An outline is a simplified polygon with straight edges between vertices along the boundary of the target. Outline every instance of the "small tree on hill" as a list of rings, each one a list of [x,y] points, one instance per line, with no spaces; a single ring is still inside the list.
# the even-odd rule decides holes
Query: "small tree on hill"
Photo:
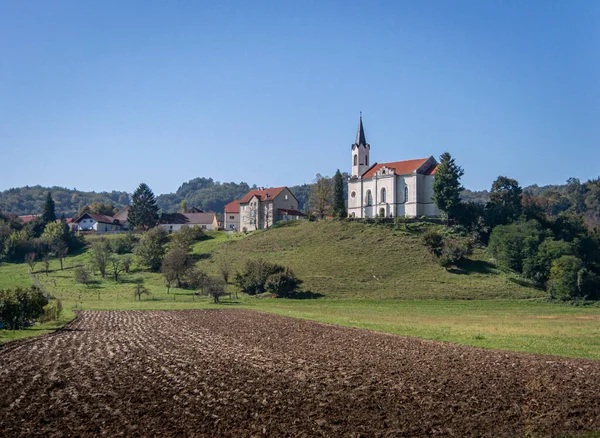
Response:
[[[48,192],[47,195],[42,216],[43,222],[46,224],[51,223],[56,221],[55,204],[53,200],[50,192]]]
[[[344,183],[343,178],[341,173],[338,168],[335,174],[333,180],[333,213],[335,217],[343,218],[347,216],[344,195]]]
[[[170,278],[174,277],[177,282],[177,287],[181,287],[181,282],[183,278],[194,266],[194,261],[190,254],[183,248],[179,246],[174,246],[169,252],[162,261],[161,272],[165,274],[165,278],[170,277]]]
[[[134,289],[134,297],[136,297],[140,302],[141,300],[142,295],[150,295],[150,290],[145,287],[143,281],[141,280],[137,280]]]
[[[158,207],[153,192],[145,183],[141,183],[132,196],[132,204],[128,213],[128,221],[131,225],[133,227],[147,230],[155,226],[158,220]]]
[[[321,218],[323,218],[331,212],[331,207],[333,192],[332,184],[330,179],[317,174],[311,191],[310,202],[311,210]]]
[[[222,280],[218,278],[209,278],[205,280],[202,288],[204,293],[213,298],[213,302],[216,304],[219,303],[219,299],[226,294],[224,284]]]
[[[111,254],[110,250],[110,246],[106,240],[101,240],[94,243],[92,246],[93,263],[95,267],[100,273],[103,279],[105,278],[107,269],[109,262]]]
[[[165,248],[164,246],[167,241],[167,234],[162,228],[158,227],[150,230],[142,235],[141,239],[138,245],[135,249],[135,253],[139,258],[142,265],[146,266],[151,270],[156,272],[160,269],[165,252]]]
[[[464,173],[463,169],[456,164],[450,153],[446,152],[440,156],[440,161],[435,174],[433,186],[433,199],[436,206],[446,214],[449,222],[453,217],[456,209],[460,203],[460,193],[462,189],[460,180]]]

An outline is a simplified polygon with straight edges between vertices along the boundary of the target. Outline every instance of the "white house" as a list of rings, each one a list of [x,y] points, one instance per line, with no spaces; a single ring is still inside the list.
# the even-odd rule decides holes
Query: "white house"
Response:
[[[111,216],[86,213],[72,221],[77,224],[77,230],[82,231],[94,231],[98,233],[104,233],[121,231],[123,228],[120,221]]]
[[[280,187],[276,188],[263,188],[251,190],[239,201],[241,222],[240,220],[240,229],[250,231],[259,229],[268,228],[276,222],[280,220],[289,220],[293,218],[301,218],[305,216],[298,211],[298,201],[292,192],[286,187]],[[297,214],[287,214],[292,211]]]
[[[192,226],[197,226],[205,230],[218,230],[218,222],[216,213],[212,212],[210,213],[203,212],[201,213],[162,213],[159,222],[159,226],[164,229],[169,233],[180,231],[183,226],[194,227]]]
[[[438,163],[433,157],[401,161],[370,164],[370,146],[366,140],[361,116],[355,143],[352,146],[352,173],[348,183],[348,213],[350,217],[364,218],[409,216],[414,217],[421,216],[436,217],[441,213],[432,199],[433,193],[433,183]]]

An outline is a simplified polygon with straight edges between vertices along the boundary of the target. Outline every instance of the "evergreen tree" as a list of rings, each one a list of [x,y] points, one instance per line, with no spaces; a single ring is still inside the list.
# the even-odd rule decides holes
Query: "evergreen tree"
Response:
[[[333,212],[335,217],[343,218],[347,216],[345,204],[344,193],[344,183],[343,178],[341,173],[338,169],[334,176],[333,181],[334,188],[333,203]]]
[[[44,210],[42,217],[44,224],[55,222],[56,220],[55,207],[55,203],[51,196],[51,192],[48,192],[45,203]]]
[[[437,168],[433,185],[433,199],[437,207],[446,214],[449,222],[454,216],[460,203],[460,193],[463,189],[461,185],[460,180],[464,173],[461,167],[456,165],[454,158],[452,158],[450,153],[446,152],[440,156],[440,162]]]
[[[156,225],[158,218],[158,209],[154,195],[150,188],[145,183],[141,183],[132,196],[132,204],[128,213],[128,221],[131,225],[131,227],[136,228],[148,229],[153,227]]]

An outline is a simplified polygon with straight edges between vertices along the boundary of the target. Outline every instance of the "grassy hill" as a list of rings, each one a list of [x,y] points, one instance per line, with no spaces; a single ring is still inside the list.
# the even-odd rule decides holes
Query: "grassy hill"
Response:
[[[235,269],[241,269],[248,258],[259,257],[288,266],[303,280],[305,289],[332,298],[371,299],[475,299],[524,298],[542,296],[542,292],[526,285],[519,278],[503,272],[487,260],[481,252],[476,253],[473,260],[465,264],[461,270],[447,270],[441,267],[421,243],[421,229],[424,224],[409,224],[407,229],[395,230],[388,226],[336,221],[308,222],[289,222],[284,226],[254,233],[243,239],[229,242],[214,248],[202,258],[199,264],[203,269],[216,274],[220,262],[225,259],[230,260]],[[201,254],[205,243],[200,242],[194,250]]]

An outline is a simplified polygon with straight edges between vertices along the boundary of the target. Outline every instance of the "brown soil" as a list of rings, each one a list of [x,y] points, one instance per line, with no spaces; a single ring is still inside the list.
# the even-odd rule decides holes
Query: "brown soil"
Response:
[[[7,345],[0,353],[0,436],[54,435],[203,436],[546,436],[600,430],[600,362],[488,350],[382,334],[247,311],[205,310],[201,311],[146,311],[83,312],[67,329],[54,334]]]

